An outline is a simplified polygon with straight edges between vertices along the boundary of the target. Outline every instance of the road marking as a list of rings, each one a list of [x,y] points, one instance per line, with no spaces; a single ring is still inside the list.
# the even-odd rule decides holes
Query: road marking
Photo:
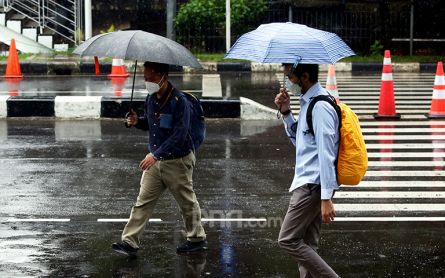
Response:
[[[430,204],[426,203],[412,204],[340,204],[338,203],[334,205],[337,212],[415,212],[445,212],[445,204]]]
[[[410,158],[414,159],[425,158],[440,158],[445,157],[445,151],[443,152],[414,152],[410,153],[404,152],[369,152],[368,154],[368,158],[390,158],[388,157],[395,158]]]
[[[430,144],[432,143],[422,144],[412,143],[409,143],[405,144],[366,144],[367,150],[376,150],[380,151],[386,149],[405,149],[409,150],[416,149],[445,149],[445,143],[438,143]]]
[[[380,167],[445,167],[445,161],[369,161],[367,166]]]
[[[445,140],[445,135],[364,135],[365,140]]]
[[[201,221],[204,222],[264,222],[268,220],[265,218],[202,218]]]
[[[441,191],[423,191],[419,192],[401,191],[344,191],[340,191],[335,194],[334,199],[350,199],[354,198],[361,199],[371,199],[376,198],[374,199],[397,198],[403,198],[401,199],[408,198],[410,199],[415,198],[421,198],[436,199],[445,198],[445,192]]]
[[[373,171],[375,170],[368,170],[365,175],[365,177],[441,177],[445,176],[445,171],[430,171],[432,170],[425,171],[421,171],[399,170],[385,170],[383,171],[379,170]]]
[[[97,219],[97,222],[128,222],[129,219],[127,217],[126,219],[122,218],[101,218]],[[162,219],[156,218],[152,218],[154,219],[149,219],[149,222],[162,222]]]
[[[444,126],[445,128],[445,121],[441,121],[440,120],[436,121],[398,121],[400,122],[394,121],[382,122],[370,121],[366,121],[360,122],[360,124],[363,128],[363,126],[370,127],[376,127],[393,126],[397,128],[409,128],[419,126],[428,126],[432,125],[439,126]]]
[[[334,221],[335,222],[441,222],[445,221],[445,217],[336,217]]]
[[[443,181],[419,181],[412,180],[408,181],[363,181],[359,183],[361,184],[354,186],[349,186],[343,185],[340,187],[340,191],[343,188],[347,188],[348,190],[354,188],[372,188],[391,187],[389,188],[398,187],[408,188],[413,187],[426,187],[428,188],[441,187],[445,188],[445,182]]]
[[[66,219],[60,218],[62,219],[50,218],[10,218],[5,221],[10,222],[70,222],[70,219]]]

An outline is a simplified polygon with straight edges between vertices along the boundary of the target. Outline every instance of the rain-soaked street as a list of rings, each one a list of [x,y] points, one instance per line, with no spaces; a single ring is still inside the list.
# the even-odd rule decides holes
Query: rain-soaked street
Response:
[[[286,211],[290,195],[287,191],[293,175],[294,150],[278,120],[247,121],[238,119],[207,119],[207,139],[198,152],[194,178],[195,188],[203,213],[209,244],[208,252],[187,256],[177,255],[175,248],[184,238],[181,216],[172,197],[167,191],[156,205],[152,221],[147,226],[138,258],[130,260],[111,251],[111,243],[118,240],[138,193],[140,174],[138,163],[146,154],[147,134],[135,129],[126,129],[121,120],[106,119],[77,121],[48,118],[0,118],[0,276],[142,277],[298,277],[297,264],[277,245],[279,226]],[[395,75],[395,91],[398,112],[402,114],[402,121],[376,122],[371,116],[378,106],[379,78],[378,74],[353,76],[338,74],[340,98],[354,109],[360,117],[369,153],[369,169],[362,184],[355,187],[344,187],[335,195],[336,221],[329,225],[323,225],[320,253],[341,277],[445,277],[445,173],[445,121],[430,121],[423,115],[428,112],[434,75],[419,74]],[[112,87],[106,79],[75,77],[36,78],[23,81],[18,95],[107,94]],[[279,85],[277,76],[271,73],[235,73],[221,76],[223,96],[246,96],[271,107],[272,97]],[[172,79],[179,87],[200,94],[201,78],[177,73]],[[3,87],[0,93],[8,95],[8,90]],[[127,86],[122,93],[129,94]]]

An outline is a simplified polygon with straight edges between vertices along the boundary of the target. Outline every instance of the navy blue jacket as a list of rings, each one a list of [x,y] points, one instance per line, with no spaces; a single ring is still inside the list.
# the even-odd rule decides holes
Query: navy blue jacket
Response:
[[[159,100],[156,94],[151,95],[147,95],[144,107],[144,115],[138,118],[137,128],[147,130],[149,134],[149,143],[148,148],[157,160],[165,160],[179,158],[186,156],[193,150],[192,140],[189,134],[190,120],[190,110],[185,95],[175,88],[169,83],[167,90]]]

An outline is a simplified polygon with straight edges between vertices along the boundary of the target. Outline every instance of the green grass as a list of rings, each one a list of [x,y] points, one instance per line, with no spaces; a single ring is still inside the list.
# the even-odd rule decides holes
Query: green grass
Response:
[[[20,61],[25,60],[30,57],[34,55],[35,54],[21,54],[20,53],[19,58]],[[6,61],[8,60],[8,56],[0,56],[0,61]]]
[[[227,62],[248,62],[247,60],[235,59],[224,59],[225,53],[196,53],[194,54],[200,61],[207,62],[220,62],[218,61]]]

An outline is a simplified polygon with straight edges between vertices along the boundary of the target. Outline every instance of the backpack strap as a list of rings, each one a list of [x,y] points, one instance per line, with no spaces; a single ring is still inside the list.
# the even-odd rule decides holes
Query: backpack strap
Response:
[[[308,128],[309,129],[304,132],[307,133],[312,134],[314,137],[313,121],[312,116],[312,112],[315,105],[318,101],[325,101],[331,104],[335,110],[337,114],[339,121],[339,123],[338,128],[340,133],[341,125],[341,121],[342,117],[341,114],[341,110],[334,97],[330,95],[319,95],[315,97],[314,97],[309,104],[308,111],[307,109],[306,119]]]

